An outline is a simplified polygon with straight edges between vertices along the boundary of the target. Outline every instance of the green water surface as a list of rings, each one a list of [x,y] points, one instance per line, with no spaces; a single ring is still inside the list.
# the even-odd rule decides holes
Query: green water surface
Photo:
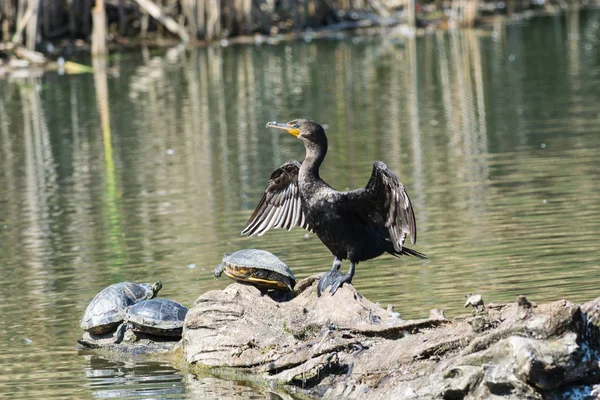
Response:
[[[138,51],[110,58],[107,74],[59,75],[0,81],[0,386],[0,397],[8,399],[157,398],[265,398],[263,391],[211,377],[197,379],[175,370],[169,361],[125,361],[78,353],[79,321],[88,302],[101,289],[117,281],[163,281],[162,295],[190,306],[201,293],[229,285],[229,279],[213,280],[212,271],[225,253],[252,246],[273,252],[288,264],[299,278],[330,269],[332,256],[316,237],[301,230],[271,231],[257,239],[239,235],[265,188],[271,172],[285,161],[304,158],[304,146],[289,135],[265,128],[266,121],[306,117],[325,125],[329,140],[329,152],[321,176],[340,191],[365,185],[375,160],[383,160],[405,184],[415,209],[419,233],[415,249],[428,255],[427,261],[387,256],[359,264],[353,283],[360,293],[385,306],[392,303],[403,319],[425,317],[431,308],[443,308],[449,317],[463,312],[464,294],[482,293],[486,302],[512,301],[521,294],[538,303],[564,298],[580,303],[600,296],[600,197],[600,11],[516,22],[484,30],[404,39],[390,34],[332,40],[190,50]]]

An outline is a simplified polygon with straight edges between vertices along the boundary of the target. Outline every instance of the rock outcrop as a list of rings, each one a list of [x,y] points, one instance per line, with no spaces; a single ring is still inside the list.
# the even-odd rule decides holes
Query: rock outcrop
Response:
[[[179,347],[181,342],[174,337],[150,335],[140,332],[135,333],[129,328],[125,334],[125,339],[120,343],[115,343],[115,337],[113,332],[98,335],[85,332],[82,337],[78,342],[82,347],[79,349],[84,351],[91,350],[100,351],[106,354],[121,354],[126,357],[131,356],[158,355],[157,354],[173,353]]]
[[[600,342],[600,298],[581,306],[564,300],[537,306],[521,296],[516,303],[500,305],[487,304],[483,310],[483,303],[469,315],[449,320],[439,311],[433,310],[428,319],[401,321],[396,313],[382,308],[363,297],[350,285],[345,285],[333,296],[317,297],[315,276],[298,282],[296,296],[290,299],[275,299],[250,286],[232,284],[225,289],[207,292],[198,298],[186,317],[182,345],[185,362],[202,367],[236,369],[275,383],[294,386],[310,395],[340,398],[467,399],[491,398],[532,399],[594,398],[594,384],[600,382],[599,352]]]

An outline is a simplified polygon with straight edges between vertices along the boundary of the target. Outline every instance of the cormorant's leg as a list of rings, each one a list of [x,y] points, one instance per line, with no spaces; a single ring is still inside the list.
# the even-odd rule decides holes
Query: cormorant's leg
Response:
[[[351,261],[349,270],[347,274],[338,274],[332,283],[331,286],[330,292],[332,296],[333,296],[338,289],[345,283],[346,283],[350,284],[354,275],[355,271],[355,263]]]
[[[336,277],[341,274],[339,270],[343,261],[337,257],[335,257],[331,270],[323,275],[319,280],[317,288],[317,292],[319,297],[320,297],[324,290],[333,283]]]

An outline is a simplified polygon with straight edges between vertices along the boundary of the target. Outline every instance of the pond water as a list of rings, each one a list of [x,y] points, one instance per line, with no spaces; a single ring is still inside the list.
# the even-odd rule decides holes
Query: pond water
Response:
[[[69,399],[118,397],[141,398],[278,398],[272,392],[209,376],[193,377],[175,369],[169,360],[122,360],[79,351],[76,341],[81,335],[79,320],[90,299],[105,286],[124,280],[164,283],[161,295],[190,306],[201,293],[229,285],[229,279],[214,280],[211,274],[225,252],[254,247],[272,251],[290,265],[298,278],[330,269],[332,257],[318,239],[297,228],[291,231],[271,231],[261,238],[243,238],[239,233],[265,189],[270,173],[285,161],[304,158],[304,146],[291,136],[265,128],[266,121],[308,117],[326,125],[331,148],[321,175],[337,189],[355,188],[366,184],[374,160],[385,161],[407,188],[416,212],[420,240],[413,248],[428,255],[428,260],[384,256],[358,265],[353,285],[371,300],[393,305],[403,318],[425,317],[431,308],[443,308],[450,317],[463,312],[464,294],[481,292],[487,302],[512,301],[521,293],[537,303],[565,298],[579,303],[600,296],[600,217],[600,12],[587,12],[498,25],[486,31],[439,34],[408,40],[390,34],[319,41],[161,52],[141,51],[110,58],[107,74],[62,75],[50,73],[38,78],[0,82],[0,390],[0,397],[8,399],[52,398]]]

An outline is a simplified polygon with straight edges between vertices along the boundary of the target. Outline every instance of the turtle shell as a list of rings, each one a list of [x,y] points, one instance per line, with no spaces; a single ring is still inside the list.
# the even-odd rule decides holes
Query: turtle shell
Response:
[[[121,282],[110,286],[104,289],[94,297],[88,306],[80,323],[82,329],[93,334],[101,334],[114,330],[125,318],[127,308],[132,305],[141,300],[149,299],[155,296],[162,287],[162,283],[159,281],[153,284],[129,282]]]
[[[223,272],[232,279],[241,282],[250,284],[263,289],[269,289],[289,291],[293,290],[296,280],[290,268],[276,256],[269,252],[255,249],[244,249],[231,254],[225,254],[222,264],[215,269],[215,276],[218,277]]]
[[[140,301],[130,307],[127,311],[127,320],[133,330],[161,336],[181,336],[184,320],[189,309],[177,302],[163,298],[156,298],[154,299]]]

